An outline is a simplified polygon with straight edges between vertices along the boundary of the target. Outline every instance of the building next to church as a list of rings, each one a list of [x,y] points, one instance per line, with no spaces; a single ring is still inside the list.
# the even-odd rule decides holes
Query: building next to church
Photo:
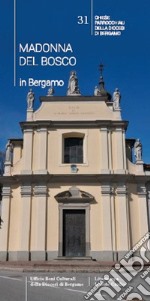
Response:
[[[94,90],[94,96],[81,96],[75,71],[71,72],[68,87],[67,96],[58,97],[53,95],[53,88],[49,89],[47,96],[40,97],[40,107],[34,112],[34,93],[30,90],[27,96],[27,114],[26,121],[20,123],[23,134],[23,139],[9,139],[6,149],[5,166],[4,175],[0,177],[0,181],[2,188],[1,215],[2,223],[0,231],[0,261],[25,260],[49,260],[59,258],[90,258],[102,261],[115,261],[121,259],[124,254],[148,232],[150,225],[149,221],[150,215],[150,167],[142,161],[142,146],[139,139],[126,139],[125,135],[129,122],[122,120],[120,104],[121,95],[117,88],[112,97],[105,89],[102,73],[99,84]]]

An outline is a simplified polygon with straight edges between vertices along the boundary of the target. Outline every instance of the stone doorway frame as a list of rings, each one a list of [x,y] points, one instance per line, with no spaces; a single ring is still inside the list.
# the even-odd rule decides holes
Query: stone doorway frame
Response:
[[[85,256],[90,256],[90,205],[89,203],[81,204],[77,203],[71,204],[72,203],[65,204],[61,204],[63,203],[59,204],[59,244],[58,255],[59,257],[63,257],[63,210],[85,210],[85,247]]]
[[[68,191],[64,191],[60,193],[55,196],[56,199],[59,204],[59,234],[58,253],[58,257],[63,257],[63,210],[85,210],[85,233],[86,231],[85,238],[85,256],[88,257],[90,256],[91,245],[90,242],[90,203],[94,201],[95,201],[94,197],[90,194],[84,191],[82,191],[78,188],[75,186],[71,186]]]

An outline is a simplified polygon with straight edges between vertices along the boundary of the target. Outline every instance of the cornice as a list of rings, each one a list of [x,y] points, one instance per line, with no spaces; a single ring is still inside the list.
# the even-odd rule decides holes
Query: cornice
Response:
[[[20,122],[20,127],[21,125],[22,130],[27,129],[37,129],[41,127],[50,128],[54,129],[57,128],[102,128],[106,127],[111,129],[112,128],[121,128],[126,130],[128,125],[128,121],[118,120],[84,120],[78,121],[68,120],[70,121],[65,120],[55,121],[40,120],[38,121],[32,121]]]
[[[107,102],[113,104],[113,102],[108,102],[107,96],[78,96],[80,95],[74,96],[76,95],[72,96],[68,95],[70,96],[40,96],[40,102],[56,102],[54,103],[59,102],[89,102],[89,101],[93,103],[94,102],[101,102],[103,101],[107,103]]]
[[[150,185],[150,176],[146,175],[142,175],[120,174],[85,174],[61,174],[63,175],[57,174],[33,174],[29,175],[17,174],[19,175],[9,176],[1,176],[0,179],[0,183],[2,186],[14,184],[18,183],[18,185],[22,185],[25,183],[35,184],[38,183],[49,183],[53,184],[58,183],[72,184],[76,183],[93,184],[118,183],[130,183]]]

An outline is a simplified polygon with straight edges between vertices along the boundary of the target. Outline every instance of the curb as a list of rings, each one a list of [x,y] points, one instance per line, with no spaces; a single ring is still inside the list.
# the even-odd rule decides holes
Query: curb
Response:
[[[25,267],[27,268],[19,267],[0,267],[0,272],[3,271],[16,271],[26,273],[30,272],[33,273],[44,273],[49,272],[53,273],[57,272],[61,273],[65,272],[80,273],[98,273],[110,271],[110,268],[101,268],[97,269],[89,268],[90,269],[84,268],[78,268],[80,267],[74,268],[69,267],[63,268],[55,268],[57,267],[49,268],[31,268]]]
[[[115,263],[109,262],[102,263],[98,262],[86,262],[85,264],[80,262],[72,262],[74,261],[66,262],[53,262],[55,261],[45,263],[43,262],[2,262],[1,260],[0,265],[0,271],[15,271],[27,273],[31,272],[32,273],[37,273],[41,272],[43,273],[48,272],[52,272],[52,273],[56,272],[60,272],[60,273],[64,272],[83,273],[95,273],[108,272],[115,267]],[[146,269],[146,267],[150,266],[150,265],[145,264],[144,269]]]

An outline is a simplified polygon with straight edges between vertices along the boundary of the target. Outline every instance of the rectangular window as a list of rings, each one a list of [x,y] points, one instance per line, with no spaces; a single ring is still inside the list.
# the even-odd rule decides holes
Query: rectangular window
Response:
[[[73,137],[69,138],[65,138],[64,141],[64,163],[83,163],[83,138]]]

